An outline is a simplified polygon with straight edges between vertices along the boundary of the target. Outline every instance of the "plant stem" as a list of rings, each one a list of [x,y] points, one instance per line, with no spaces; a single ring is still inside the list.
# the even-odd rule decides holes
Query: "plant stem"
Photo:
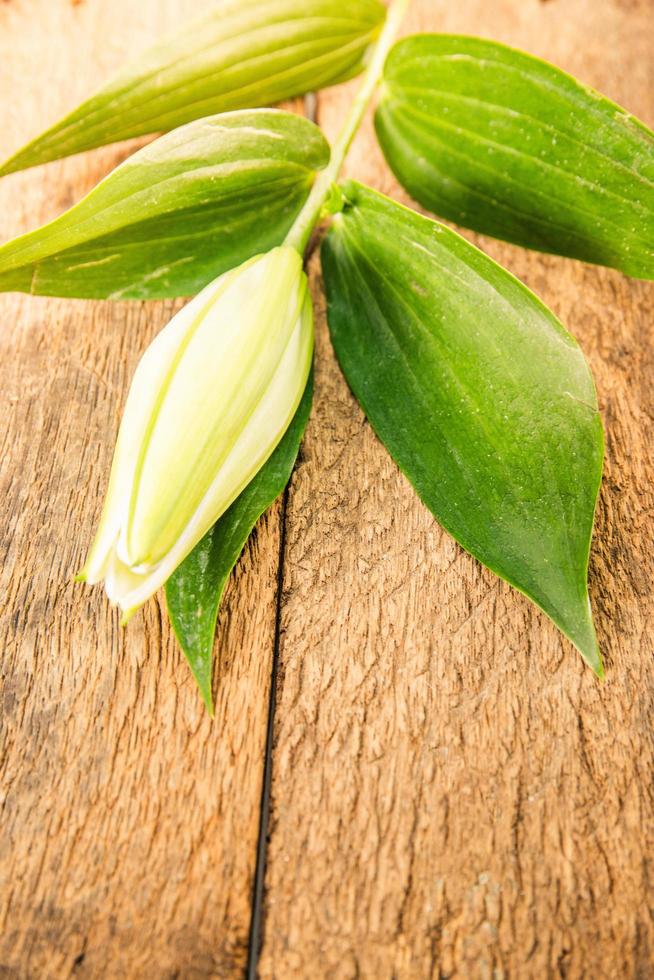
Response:
[[[307,200],[285,239],[285,244],[294,247],[303,255],[312,232],[320,217],[323,206],[329,195],[332,184],[338,177],[354,137],[360,126],[365,112],[379,82],[388,53],[394,42],[401,22],[408,8],[410,0],[392,0],[383,29],[376,44],[362,84],[353,102],[343,127],[333,147],[329,164],[318,176]]]

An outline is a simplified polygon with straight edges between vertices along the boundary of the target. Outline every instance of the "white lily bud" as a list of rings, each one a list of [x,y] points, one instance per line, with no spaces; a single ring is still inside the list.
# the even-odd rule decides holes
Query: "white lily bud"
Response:
[[[300,255],[292,247],[282,246],[252,259],[215,280],[173,318],[152,343],[140,361],[130,389],[118,437],[101,523],[80,579],[92,584],[104,580],[108,597],[121,605],[125,619],[158,589],[242,491],[273,452],[294,416],[307,382],[313,352],[313,318],[311,301]]]

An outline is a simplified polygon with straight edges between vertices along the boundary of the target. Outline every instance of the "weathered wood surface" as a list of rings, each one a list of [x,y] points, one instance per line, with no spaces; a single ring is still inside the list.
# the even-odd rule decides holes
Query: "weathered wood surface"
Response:
[[[582,977],[643,978],[654,975],[652,910],[654,645],[652,404],[654,288],[613,273],[483,240],[484,247],[536,290],[581,341],[594,371],[607,430],[608,456],[592,564],[592,591],[609,678],[601,687],[541,614],[461,552],[435,524],[375,440],[338,372],[319,313],[316,405],[286,508],[270,831],[259,973],[264,978]],[[137,356],[171,313],[171,304],[100,304],[0,296],[0,386],[9,403],[3,434],[2,523],[6,546],[2,572],[3,672],[0,844],[0,977],[239,977],[247,960],[275,628],[282,511],[278,505],[259,528],[229,588],[222,618],[216,724],[207,720],[166,626],[163,605],[152,602],[123,633],[101,596],[71,584],[98,513],[122,400]],[[4,0],[0,5],[0,143],[3,155],[71,105],[133,50],[193,8],[193,0],[84,0]],[[654,124],[654,4],[649,0],[416,0],[407,29],[451,30],[493,36],[551,59]],[[126,151],[107,149],[0,181],[1,236],[7,238],[61,211],[97,181]],[[348,161],[351,174],[401,198],[366,128]],[[333,135],[352,89],[320,95],[319,119]],[[318,264],[313,260],[315,297],[322,312]]]
[[[107,304],[0,296],[0,389],[9,402],[3,434],[2,528],[6,546],[2,583],[4,675],[2,778],[5,796],[1,819],[3,881],[0,890],[0,976],[30,979],[49,977],[197,977],[241,975],[247,959],[275,623],[280,510],[273,508],[231,584],[222,616],[221,691],[214,725],[209,722],[168,628],[163,601],[153,602],[123,631],[100,593],[72,584],[98,517],[121,407],[138,356],[171,315],[172,303]],[[191,0],[87,1],[73,8],[68,0],[15,0],[0,4],[0,96],[2,156],[73,104],[123,61],[127,50],[137,50],[197,5]],[[126,150],[114,147],[0,181],[2,237],[28,229],[73,203],[122,158]]]
[[[592,594],[609,669],[608,682],[601,687],[544,617],[468,557],[437,527],[371,433],[340,375],[320,320],[316,408],[289,501],[265,929],[262,977],[386,978],[461,977],[645,977],[654,975],[652,912],[654,627],[652,539],[653,336],[654,288],[613,273],[485,241],[488,251],[529,284],[561,317],[584,346],[595,374],[608,435],[608,458],[592,566]],[[553,0],[425,1],[416,3],[407,29],[482,33],[550,58],[654,124],[654,5],[648,0]],[[349,172],[394,195],[399,193],[368,133],[361,136],[349,160]],[[319,99],[320,121],[334,134],[349,96],[341,91]]]

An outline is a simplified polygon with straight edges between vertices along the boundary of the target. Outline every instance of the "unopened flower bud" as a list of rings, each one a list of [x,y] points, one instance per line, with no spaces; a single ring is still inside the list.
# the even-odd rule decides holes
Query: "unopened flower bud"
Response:
[[[124,609],[124,619],[156,591],[242,491],[274,451],[298,407],[309,373],[313,347],[313,318],[310,296],[300,254],[284,245],[252,259],[218,278],[177,314],[152,343],[140,361],[130,389],[118,437],[107,496],[98,532],[80,578],[92,584],[104,579],[107,595]]]

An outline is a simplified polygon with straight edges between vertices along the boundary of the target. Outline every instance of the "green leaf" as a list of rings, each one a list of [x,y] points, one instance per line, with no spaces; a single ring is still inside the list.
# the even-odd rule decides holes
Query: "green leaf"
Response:
[[[379,0],[280,0],[221,0],[201,19],[177,30],[172,37],[141,55],[106,86],[47,131],[28,144],[0,167],[0,176],[109,143],[151,133],[168,131],[192,120],[215,113],[268,105],[345,80],[360,71],[367,47],[376,36],[386,13]]]
[[[603,435],[592,377],[579,347],[550,311],[520,282],[451,230],[350,181],[343,189],[350,206],[336,218],[323,246],[322,257],[332,341],[347,380],[378,435],[432,513],[466,550],[533,600],[573,642],[598,675],[603,671],[587,591],[588,556],[603,459]]]
[[[212,653],[217,616],[227,580],[255,524],[283,491],[291,476],[311,408],[313,381],[311,374],[303,397],[291,424],[272,456],[237,499],[173,574],[166,584],[166,594],[169,617],[209,711],[213,716],[212,687]]]
[[[192,295],[223,272],[282,242],[307,196],[317,171],[329,162],[329,147],[320,130],[305,118],[289,113],[265,109],[225,114],[199,120],[158,139],[129,158],[74,207],[50,223],[0,247],[0,290],[18,290],[35,294],[93,298],[144,299]]]
[[[376,118],[377,133],[387,159],[399,180],[421,205],[467,228],[528,247],[614,267],[634,277],[654,278],[654,134],[631,115],[555,67],[519,51],[481,39],[443,35],[409,37],[395,46],[386,64],[384,89]]]

